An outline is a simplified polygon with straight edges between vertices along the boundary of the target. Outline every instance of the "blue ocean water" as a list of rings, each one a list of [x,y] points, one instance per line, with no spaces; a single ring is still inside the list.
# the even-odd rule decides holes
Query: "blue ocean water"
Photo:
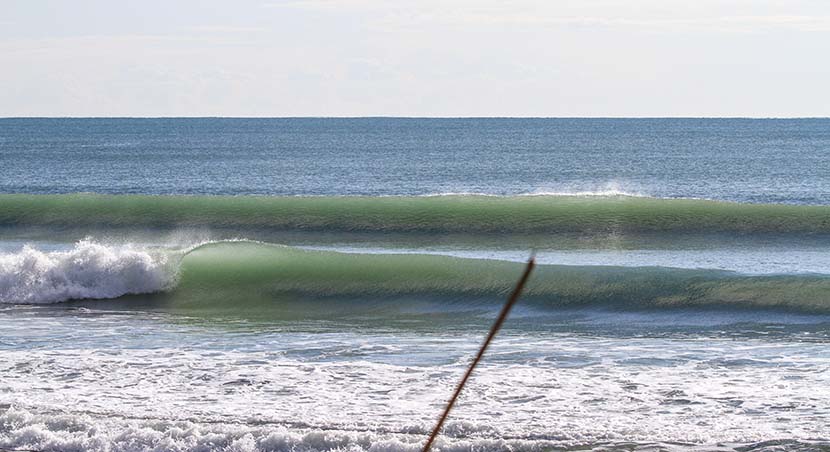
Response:
[[[384,118],[331,119],[204,119],[0,119],[0,190],[4,193],[58,193],[89,192],[118,194],[337,195],[417,195],[456,192],[503,194],[543,192],[621,191],[659,197],[690,197],[748,202],[827,204],[830,196],[830,119],[406,119]]]
[[[193,451],[417,451],[533,248],[540,264],[524,296],[460,400],[436,446],[440,451],[643,450],[830,450],[830,238],[830,119],[415,119],[393,118],[316,119],[136,118],[44,119],[0,118],[0,450]]]

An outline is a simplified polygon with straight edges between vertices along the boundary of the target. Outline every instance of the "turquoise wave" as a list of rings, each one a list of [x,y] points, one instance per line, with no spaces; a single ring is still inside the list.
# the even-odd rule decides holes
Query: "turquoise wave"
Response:
[[[750,204],[688,199],[662,199],[628,196],[510,196],[458,195],[415,197],[263,197],[104,195],[86,194],[37,195],[0,194],[0,226],[13,227],[166,227],[212,227],[244,230],[259,229],[292,231],[396,233],[498,234],[604,234],[673,233],[796,234],[821,235],[830,234],[830,206]]]
[[[286,303],[293,303],[293,308],[309,306],[324,310],[335,308],[343,300],[380,309],[400,309],[413,300],[471,301],[501,303],[522,271],[522,263],[428,255],[370,255],[308,250],[254,242],[222,242],[197,247],[182,258],[176,288],[157,296],[169,306],[186,310],[211,310],[228,312],[280,310]],[[745,309],[779,309],[806,312],[830,313],[830,275],[781,275],[749,276],[727,271],[678,269],[655,267],[616,267],[539,265],[527,285],[523,302],[543,310],[567,307],[599,306],[625,310],[718,307]]]

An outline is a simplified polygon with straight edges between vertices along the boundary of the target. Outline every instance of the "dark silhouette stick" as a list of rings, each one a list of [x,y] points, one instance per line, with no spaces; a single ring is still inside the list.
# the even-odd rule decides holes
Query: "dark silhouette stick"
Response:
[[[535,265],[535,257],[531,256],[521,277],[490,330],[480,349],[457,386],[452,396],[422,450],[422,452],[428,452],[443,426],[443,425],[467,381],[475,368],[483,356],[490,343],[501,328],[513,306],[519,298],[528,279]]]

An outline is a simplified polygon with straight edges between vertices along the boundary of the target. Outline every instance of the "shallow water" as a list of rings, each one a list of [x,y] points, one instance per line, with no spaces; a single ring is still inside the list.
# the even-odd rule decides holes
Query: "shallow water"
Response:
[[[58,444],[94,445],[99,441],[126,448],[165,441],[187,449],[207,440],[230,443],[248,438],[263,447],[276,434],[295,447],[375,447],[405,450],[417,448],[487,328],[485,317],[443,329],[427,323],[383,327],[374,322],[345,326],[337,321],[255,324],[224,319],[213,323],[159,313],[96,310],[94,301],[81,308],[8,308],[0,313],[4,334],[2,360],[3,394],[13,394],[14,406],[3,417],[7,444],[22,445],[26,435],[46,435]],[[674,316],[629,314],[620,319],[609,312],[573,311],[540,318],[519,310],[513,324],[501,335],[460,401],[441,443],[442,450],[477,448],[533,450],[624,442],[643,444],[665,442],[714,444],[724,442],[747,444],[777,438],[808,440],[824,436],[830,401],[824,388],[830,381],[829,316],[785,317],[697,312]]]

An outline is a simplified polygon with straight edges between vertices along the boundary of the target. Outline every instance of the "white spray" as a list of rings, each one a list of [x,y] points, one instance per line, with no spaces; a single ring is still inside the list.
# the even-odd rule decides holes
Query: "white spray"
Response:
[[[74,299],[94,299],[113,298],[128,294],[150,293],[165,290],[175,283],[176,273],[173,269],[170,253],[126,245],[108,246],[88,239],[77,242],[71,250],[44,252],[27,245],[15,253],[0,253],[0,303],[53,303]]]

